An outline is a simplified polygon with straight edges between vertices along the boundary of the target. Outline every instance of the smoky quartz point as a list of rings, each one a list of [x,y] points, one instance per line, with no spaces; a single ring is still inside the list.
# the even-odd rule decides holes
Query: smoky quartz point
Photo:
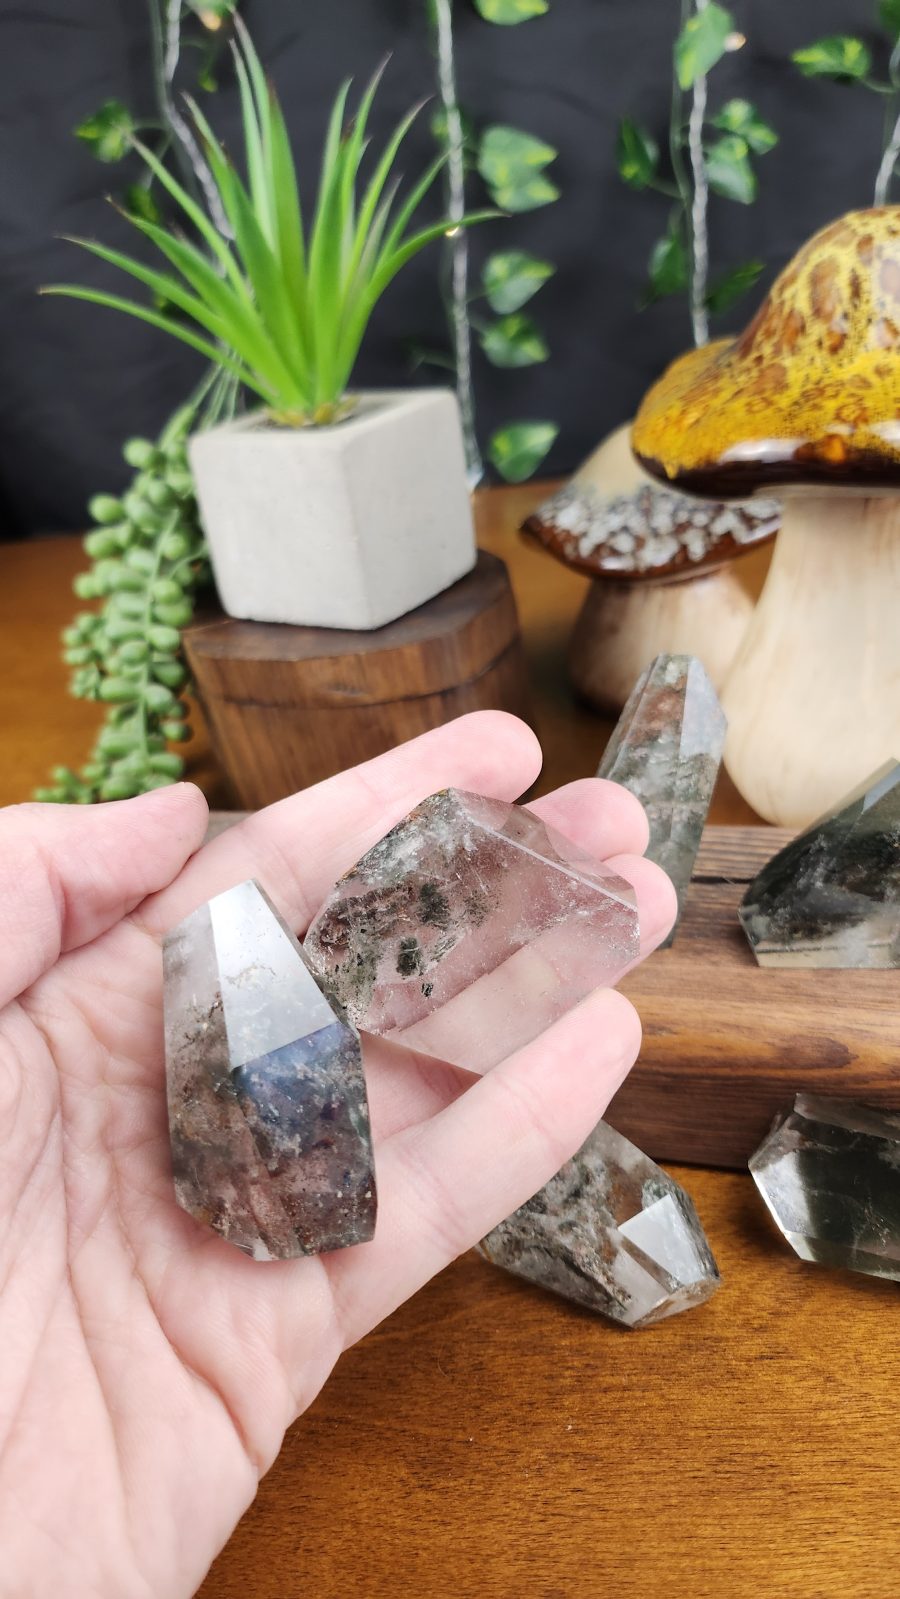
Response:
[[[892,761],[771,859],[748,888],[738,912],[745,932],[759,964],[787,967],[888,968],[900,966],[900,765]]]
[[[372,1146],[358,1034],[333,1001],[324,995],[298,943],[259,885],[249,880],[211,899],[171,931],[164,941],[164,1002],[169,1121],[177,1201],[191,1215],[260,1261],[313,1254],[363,1242],[373,1236],[376,1207]]]
[[[687,1193],[634,1145],[602,1121],[579,1151],[542,1190],[483,1239],[480,1250],[491,1262],[634,1330],[645,1327],[706,1301],[720,1284],[718,1269],[693,1205]]]
[[[338,882],[313,922],[304,944],[311,962],[356,1026],[475,1072],[483,1072],[539,1034],[596,987],[614,984],[639,953],[638,918],[633,888],[526,810],[509,803],[448,788],[429,797],[388,833]]]
[[[627,787],[642,802],[648,818],[650,833],[646,855],[669,874],[677,893],[679,918],[682,913],[723,753],[727,724],[711,681],[698,658],[682,654],[661,654],[653,660],[635,684],[605,751],[596,775]],[[674,928],[666,943],[676,936]]]
[[[755,1182],[780,1231],[797,1254],[807,1261],[900,1281],[900,1114],[820,1096],[799,1094],[790,1113],[778,1119],[748,1164]]]

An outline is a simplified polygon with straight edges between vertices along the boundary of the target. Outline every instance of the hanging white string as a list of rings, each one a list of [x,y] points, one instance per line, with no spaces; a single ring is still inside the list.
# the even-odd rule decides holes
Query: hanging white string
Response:
[[[452,339],[457,390],[470,486],[476,485],[484,473],[476,436],[471,351],[471,334],[468,310],[468,241],[466,229],[461,225],[465,212],[465,156],[463,123],[457,93],[451,0],[432,0],[436,34],[439,91],[444,112],[448,158],[446,170],[447,214],[452,226],[445,245],[448,256],[448,273],[446,304]]]

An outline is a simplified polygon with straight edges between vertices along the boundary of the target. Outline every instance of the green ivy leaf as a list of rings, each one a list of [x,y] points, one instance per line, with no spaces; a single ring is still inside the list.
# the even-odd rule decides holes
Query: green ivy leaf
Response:
[[[886,30],[896,37],[900,35],[900,0],[880,0],[879,7],[879,17]]]
[[[482,272],[482,283],[490,308],[499,315],[506,315],[519,309],[529,301],[556,269],[552,264],[520,250],[493,253],[485,263]]]
[[[121,101],[109,99],[97,111],[83,120],[74,130],[76,137],[88,144],[96,158],[105,163],[114,163],[123,158],[130,148],[130,140],[135,128],[131,114]]]
[[[469,165],[477,155],[478,143],[477,132],[473,119],[461,108],[460,117],[463,151]],[[446,111],[442,107],[435,110],[430,122],[431,134],[442,149],[446,148],[448,141],[448,121]]]
[[[743,139],[751,151],[759,155],[767,153],[778,143],[778,133],[761,118],[756,109],[747,100],[736,98],[727,102],[711,120],[713,126],[722,131],[737,135]]]
[[[686,246],[680,229],[670,232],[657,242],[652,251],[648,265],[649,301],[680,292],[686,288],[688,283],[688,260]]]
[[[533,421],[508,424],[494,432],[489,442],[488,451],[490,460],[500,474],[507,482],[519,483],[531,476],[546,455],[560,431],[557,425],[548,421],[538,422]]]
[[[502,125],[493,125],[484,131],[479,148],[478,169],[496,204],[506,211],[519,212],[537,208],[555,200],[560,192],[542,170],[558,155],[555,149],[534,136],[517,129]]]
[[[871,68],[871,55],[862,40],[851,36],[837,35],[822,39],[808,47],[793,52],[791,59],[806,77],[824,76],[846,81],[858,80],[867,76]]]
[[[743,204],[751,204],[756,197],[757,187],[756,177],[749,159],[748,147],[744,139],[734,135],[726,135],[706,151],[706,170],[710,188],[724,197]]]
[[[505,317],[484,329],[480,336],[481,347],[492,364],[501,368],[519,368],[539,363],[547,359],[549,352],[547,344],[539,330],[529,317],[522,314],[514,314]]]
[[[123,201],[124,207],[128,214],[158,224],[163,220],[161,212],[153,196],[144,184],[135,183],[127,186],[123,194]]]
[[[237,0],[189,0],[190,9],[196,14],[206,27],[212,31],[216,31],[228,17],[232,15],[236,7]]]
[[[698,78],[705,75],[719,61],[726,50],[728,36],[734,31],[734,19],[726,9],[711,0],[709,5],[689,17],[675,42],[674,56],[677,79],[682,90],[688,90]]]
[[[456,363],[448,351],[433,348],[425,345],[415,339],[404,340],[404,348],[409,361],[411,370],[416,371],[423,366],[429,366],[456,374]]]
[[[485,20],[500,25],[515,25],[546,13],[548,9],[548,0],[474,0],[476,8]]]
[[[752,260],[737,266],[710,285],[706,297],[706,305],[711,313],[723,313],[755,284],[764,269],[764,262],[757,260]]]
[[[659,148],[651,134],[627,117],[620,120],[617,138],[616,156],[619,175],[630,186],[638,190],[646,188],[656,174],[659,158]]]

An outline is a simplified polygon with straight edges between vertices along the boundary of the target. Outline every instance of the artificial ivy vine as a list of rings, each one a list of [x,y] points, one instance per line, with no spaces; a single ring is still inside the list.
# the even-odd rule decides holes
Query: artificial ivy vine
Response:
[[[617,150],[618,171],[623,179],[633,189],[655,191],[671,201],[666,231],[651,251],[644,305],[668,295],[686,292],[695,345],[708,341],[710,315],[725,311],[757,281],[765,263],[751,259],[710,282],[708,223],[709,191],[740,204],[752,204],[758,190],[753,158],[766,155],[777,142],[777,134],[748,101],[736,97],[710,112],[708,100],[708,75],[725,55],[745,43],[730,12],[713,0],[682,0],[681,24],[673,49],[673,78],[666,171],[657,141],[648,130],[626,116],[619,124]]]
[[[900,156],[900,0],[878,0],[877,15],[891,42],[886,81],[872,77],[873,64],[871,53],[866,44],[856,36],[840,35],[826,37],[793,53],[792,59],[805,77],[826,77],[845,84],[858,83],[884,99],[882,149],[874,187],[874,205],[879,206],[888,203],[893,179]]]
[[[496,251],[485,261],[477,290],[470,284],[468,240],[464,229],[452,232],[445,244],[443,291],[463,427],[470,480],[477,483],[483,468],[477,431],[472,365],[472,333],[476,333],[482,353],[497,368],[515,370],[547,360],[549,347],[537,323],[523,309],[555,270],[552,264],[522,250]],[[493,124],[475,134],[460,105],[457,90],[453,25],[453,0],[428,0],[441,108],[434,127],[446,161],[446,203],[448,216],[459,219],[466,211],[466,178],[476,171],[497,207],[507,213],[522,213],[556,201],[559,191],[547,171],[558,152],[522,129]],[[554,441],[559,428],[545,420],[511,421],[493,433],[486,449],[492,464],[507,481],[521,482],[535,471]],[[473,0],[483,20],[502,27],[520,24],[547,13],[548,0]],[[495,316],[491,321],[472,308],[481,299]]]

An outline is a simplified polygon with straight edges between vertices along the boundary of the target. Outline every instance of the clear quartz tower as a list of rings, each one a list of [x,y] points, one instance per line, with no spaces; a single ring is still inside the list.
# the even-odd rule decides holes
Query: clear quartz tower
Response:
[[[635,685],[606,748],[596,776],[618,782],[639,798],[647,814],[650,832],[647,856],[666,871],[676,888],[679,918],[683,909],[723,753],[727,724],[715,691],[702,663],[695,656],[660,654],[650,663]]]

